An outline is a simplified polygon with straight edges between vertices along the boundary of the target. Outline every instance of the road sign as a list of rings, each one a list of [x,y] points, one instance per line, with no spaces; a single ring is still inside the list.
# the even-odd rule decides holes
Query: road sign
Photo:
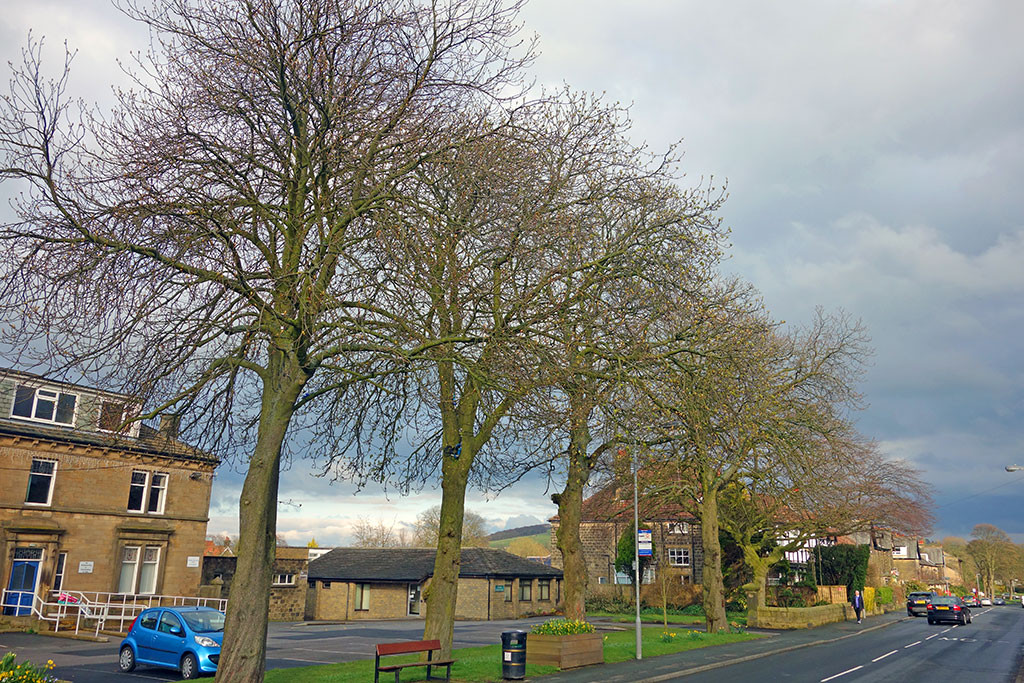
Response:
[[[648,529],[639,529],[637,533],[638,551],[638,555],[642,557],[652,557],[652,532]]]

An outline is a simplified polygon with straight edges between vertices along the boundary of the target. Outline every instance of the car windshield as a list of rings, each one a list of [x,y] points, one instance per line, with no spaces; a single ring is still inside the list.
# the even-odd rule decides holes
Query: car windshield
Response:
[[[224,630],[225,615],[221,611],[212,610],[208,611],[184,612],[181,615],[193,631],[201,633],[208,632],[218,632]]]
[[[932,600],[932,604],[939,605],[954,605],[959,603],[959,599],[955,597],[937,597]]]
[[[931,599],[932,596],[931,593],[911,593],[910,596],[911,599]]]

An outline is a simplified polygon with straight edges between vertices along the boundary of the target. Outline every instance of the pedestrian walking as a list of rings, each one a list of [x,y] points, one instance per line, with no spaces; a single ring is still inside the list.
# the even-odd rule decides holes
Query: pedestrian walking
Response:
[[[860,590],[856,590],[852,601],[852,605],[856,614],[858,624],[862,622],[862,618],[864,607],[863,597]]]

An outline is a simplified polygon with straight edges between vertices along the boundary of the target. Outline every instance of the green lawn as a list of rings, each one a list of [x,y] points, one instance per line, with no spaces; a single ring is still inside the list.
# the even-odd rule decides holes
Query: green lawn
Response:
[[[620,623],[635,623],[635,614],[625,614],[618,612],[588,611],[587,616],[592,619],[604,619]],[[696,615],[675,614],[669,613],[667,618],[669,625],[705,625],[705,617]],[[641,614],[641,621],[645,624],[663,624],[663,614],[645,610]],[[730,624],[736,624],[742,626],[746,626],[747,616],[746,612],[729,612],[726,617]]]
[[[373,679],[373,658],[349,663],[274,670],[268,671],[265,679],[267,683],[364,683]],[[672,642],[663,642],[661,628],[645,628],[643,636],[643,653],[646,658],[704,647],[752,639],[760,636],[744,633],[709,634],[681,629],[669,632],[676,634]],[[453,656],[459,661],[452,667],[452,680],[462,683],[481,683],[501,680],[501,647],[497,645],[458,649]],[[629,630],[607,633],[604,647],[605,661],[611,663],[635,658],[635,633]],[[527,662],[526,674],[529,678],[557,672],[557,668],[533,665]],[[402,681],[423,681],[426,674],[424,669],[403,672]],[[386,658],[390,662],[415,661],[415,656]]]

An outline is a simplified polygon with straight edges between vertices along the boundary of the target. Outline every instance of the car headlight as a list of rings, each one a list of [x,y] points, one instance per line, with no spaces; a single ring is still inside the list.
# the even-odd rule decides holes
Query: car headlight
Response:
[[[193,640],[200,646],[206,648],[214,648],[219,647],[219,644],[214,640],[208,637],[196,635]]]

